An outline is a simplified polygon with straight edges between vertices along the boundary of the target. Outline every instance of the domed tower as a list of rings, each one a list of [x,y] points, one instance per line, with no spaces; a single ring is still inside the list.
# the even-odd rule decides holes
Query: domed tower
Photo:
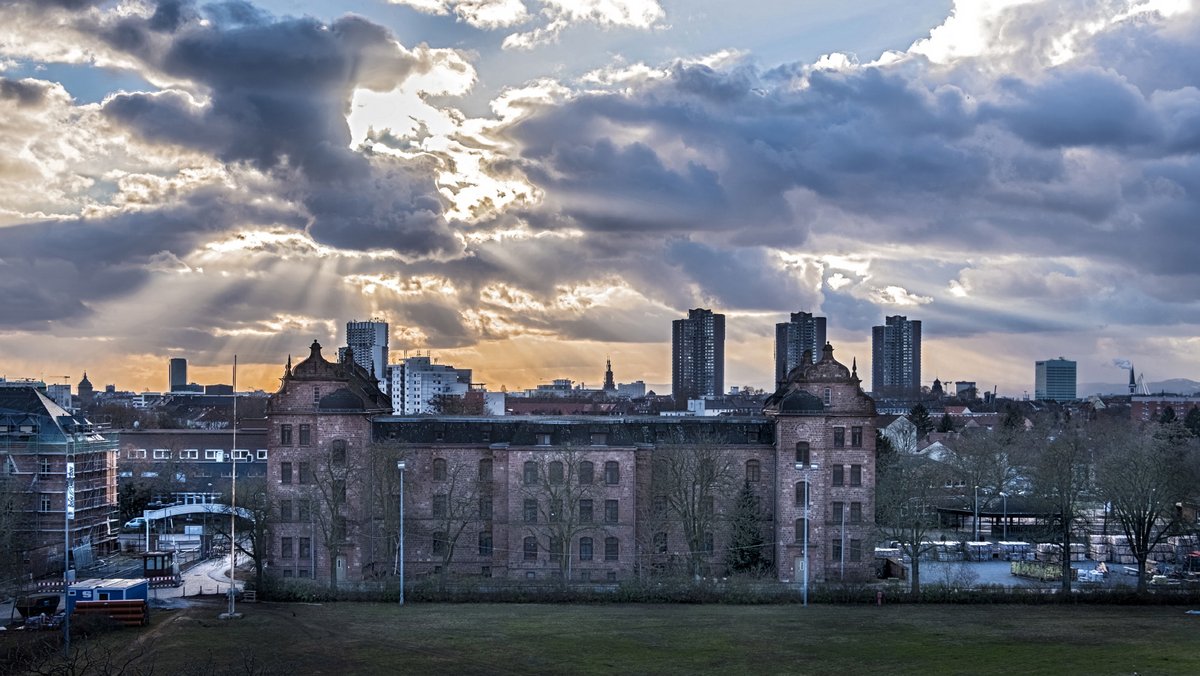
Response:
[[[808,582],[868,579],[872,571],[871,536],[874,510],[875,454],[874,401],[862,391],[855,361],[850,369],[833,358],[833,347],[826,343],[819,360],[810,364],[802,360],[764,405],[764,413],[775,421],[777,494],[776,560],[780,580],[799,582],[804,579],[804,530],[808,530]]]
[[[92,402],[94,397],[94,389],[92,384],[88,378],[85,370],[82,378],[77,387],[78,395],[81,407],[89,406]]]

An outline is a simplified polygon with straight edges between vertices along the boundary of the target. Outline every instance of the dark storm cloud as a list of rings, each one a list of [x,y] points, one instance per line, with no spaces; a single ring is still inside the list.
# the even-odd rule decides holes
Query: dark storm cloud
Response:
[[[160,72],[205,86],[208,100],[199,103],[181,91],[118,94],[104,103],[104,115],[152,141],[172,143],[208,153],[227,163],[245,162],[263,171],[289,170],[285,197],[305,204],[314,218],[309,231],[319,241],[343,248],[394,249],[412,255],[442,254],[459,251],[442,214],[445,208],[428,165],[422,159],[407,167],[401,160],[368,157],[349,148],[351,137],[346,117],[352,92],[357,86],[389,91],[410,74],[428,69],[430,64],[398,47],[389,31],[360,17],[346,16],[327,25],[311,18],[268,20],[240,2],[204,9],[214,22],[208,27],[195,23],[190,3],[173,3],[169,10],[164,3],[151,19],[128,18],[104,33],[110,44],[134,53]],[[168,41],[153,34],[166,28],[175,32]]]
[[[15,100],[18,106],[27,107],[37,106],[44,102],[51,85],[47,83],[30,80],[23,81],[0,77],[0,99],[8,99]]]
[[[95,302],[121,297],[139,288],[149,278],[151,260],[164,252],[188,253],[208,236],[228,229],[243,219],[258,219],[264,222],[295,223],[295,215],[260,207],[231,206],[229,193],[216,190],[200,190],[176,206],[151,211],[127,213],[105,218],[83,218],[22,224],[0,228],[0,259],[3,263],[3,296],[26,306],[22,312],[0,312],[0,327],[26,327],[56,316],[68,322],[89,316]]]
[[[799,305],[813,305],[817,300],[816,295],[782,273],[762,249],[719,250],[694,241],[683,239],[670,243],[666,251],[665,262],[684,271],[687,277],[696,281],[713,303],[722,307],[755,310],[772,310],[783,311]]]

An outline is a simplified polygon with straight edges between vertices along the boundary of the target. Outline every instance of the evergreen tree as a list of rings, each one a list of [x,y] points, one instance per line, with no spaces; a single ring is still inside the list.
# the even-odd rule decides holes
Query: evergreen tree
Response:
[[[768,544],[762,534],[761,521],[761,511],[758,499],[747,480],[738,494],[731,520],[731,535],[725,563],[730,573],[760,576],[766,574],[770,568],[770,561],[767,555]]]
[[[1172,406],[1167,406],[1162,412],[1158,422],[1161,424],[1168,424],[1176,420],[1176,413]]]
[[[937,431],[943,433],[954,432],[954,425],[953,420],[948,412],[945,412],[942,417]]]
[[[908,417],[910,421],[916,426],[918,434],[918,438],[923,437],[934,429],[934,425],[926,407],[919,402],[911,408]]]
[[[1200,407],[1194,407],[1189,410],[1184,419],[1184,426],[1195,436],[1200,437]]]

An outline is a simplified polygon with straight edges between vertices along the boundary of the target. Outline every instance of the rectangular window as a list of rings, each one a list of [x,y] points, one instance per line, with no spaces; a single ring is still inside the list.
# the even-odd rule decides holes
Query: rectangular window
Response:
[[[282,484],[292,484],[292,462],[280,462],[280,480]]]
[[[493,535],[491,531],[483,531],[479,533],[478,540],[478,552],[480,557],[491,557],[493,554]]]
[[[615,461],[607,461],[605,464],[605,483],[609,485],[616,485],[620,483],[620,476],[619,463]]]
[[[239,461],[247,461],[251,460],[250,453],[248,450],[233,450],[233,456],[234,460]]]
[[[310,570],[302,568],[297,570],[296,575],[298,578],[310,578]]]
[[[591,485],[594,481],[594,464],[589,461],[581,461],[578,468],[579,484],[584,485]]]
[[[857,539],[851,539],[849,545],[849,561],[856,563],[862,561],[862,541]]]
[[[607,433],[591,433],[590,436],[590,445],[595,446],[607,446]]]
[[[257,459],[262,460],[268,460],[268,449],[258,449],[256,452]]]
[[[810,464],[811,457],[810,446],[809,442],[802,441],[796,443],[795,462],[806,466]]]
[[[538,500],[530,498],[524,500],[523,507],[523,514],[524,522],[529,523],[537,523]]]
[[[492,578],[491,566],[481,566],[481,577],[486,578]]]
[[[279,500],[279,517],[281,522],[291,522],[293,517],[293,504],[291,500]]]
[[[128,449],[126,452],[126,457],[129,459],[142,459],[146,458],[146,449]]]
[[[593,501],[590,499],[579,499],[579,519],[580,523],[592,523],[593,519]]]
[[[536,462],[532,461],[525,461],[523,464],[523,483],[526,485],[535,485],[538,481],[538,467]]]
[[[619,539],[615,537],[607,537],[605,540],[605,561],[619,561]]]
[[[433,518],[444,518],[447,516],[448,508],[448,495],[444,494],[438,494],[433,496],[432,507],[432,514]]]
[[[180,452],[180,458],[187,460],[195,460],[199,458],[199,454],[198,449],[187,449]]]
[[[844,513],[844,502],[836,501],[832,503],[830,517],[831,523],[841,523]]]
[[[302,485],[313,483],[313,476],[310,463],[302,461],[299,464],[299,483]]]
[[[523,541],[523,559],[527,562],[537,562],[538,548],[537,539],[534,537],[526,537]]]
[[[833,431],[834,434],[833,439],[833,446],[836,448],[841,448],[845,447],[845,427],[835,427]]]
[[[47,494],[42,494],[40,497],[40,511],[45,512],[49,512],[51,509],[51,496]]]
[[[311,556],[311,540],[307,537],[300,537],[298,540],[299,544],[298,549],[298,556],[301,558],[305,558]]]
[[[215,461],[223,461],[225,453],[222,449],[205,449],[205,459]]]
[[[153,458],[157,460],[164,460],[172,458],[172,452],[167,449],[155,449],[153,452]]]
[[[293,537],[282,537],[280,541],[280,554],[281,558],[289,559],[293,557]]]
[[[541,446],[547,446],[551,445],[551,435],[543,433],[544,434],[535,434],[535,441],[536,445]]]
[[[299,424],[299,446],[307,446],[311,445],[311,426],[308,424]]]
[[[862,503],[860,502],[852,502],[850,505],[850,509],[849,522],[855,524],[859,524],[863,522]]]
[[[605,500],[605,523],[611,524],[615,524],[619,522],[619,504],[618,500]]]
[[[436,532],[433,534],[432,545],[432,554],[437,555],[444,555],[445,551],[446,551],[447,535],[444,531],[440,532]]]
[[[279,426],[280,440],[280,445],[285,446],[291,446],[293,443],[292,428],[292,424],[282,424]]]
[[[492,459],[486,458],[480,460],[478,466],[478,479],[485,482],[493,480],[493,463]]]
[[[563,542],[561,539],[551,537],[549,548],[551,562],[557,563],[561,562],[563,555]]]
[[[862,465],[856,464],[851,466],[850,481],[851,486],[862,486]]]
[[[831,540],[831,546],[830,551],[832,560],[836,561],[840,561],[842,556],[842,543],[841,538],[835,538]]]
[[[310,501],[307,499],[297,500],[297,520],[300,522],[309,522],[311,519]]]
[[[313,404],[314,408],[318,408],[321,395],[321,391],[319,387],[313,387]]]
[[[493,505],[492,496],[488,495],[484,495],[479,497],[479,518],[482,520],[491,520],[493,517]]]
[[[39,472],[43,474],[47,474],[51,472],[52,463],[50,457],[39,457]]]
[[[861,426],[855,426],[851,428],[851,446],[855,448],[861,448],[863,444],[863,430]]]
[[[291,569],[283,569],[283,577],[286,578],[293,578],[294,576],[294,571]]]
[[[831,473],[831,485],[835,487],[839,487],[844,485],[845,475],[844,465],[833,465]]]

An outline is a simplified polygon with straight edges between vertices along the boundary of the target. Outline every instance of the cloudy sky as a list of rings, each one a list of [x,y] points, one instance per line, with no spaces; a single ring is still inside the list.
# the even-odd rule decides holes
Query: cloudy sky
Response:
[[[727,314],[727,385],[771,386],[773,324],[800,309],[826,315],[838,357],[870,374],[869,327],[896,313],[924,320],[924,379],[968,379],[1018,397],[1033,386],[1033,361],[1062,355],[1079,361],[1080,381],[1124,381],[1113,360],[1131,360],[1152,380],[1200,375],[1200,10],[1189,0],[740,0],[356,0],[350,1],[0,0],[0,375],[76,382],[85,368],[95,384],[161,391],[170,357],[187,356],[199,382],[228,382],[229,363],[239,355],[239,384],[273,389],[287,354],[302,355],[313,338],[333,347],[349,318],[390,320],[393,350],[429,350],[443,362],[471,368],[491,389],[528,387],[559,376],[598,386],[609,355],[619,381],[670,382],[670,322],[697,306]]]

